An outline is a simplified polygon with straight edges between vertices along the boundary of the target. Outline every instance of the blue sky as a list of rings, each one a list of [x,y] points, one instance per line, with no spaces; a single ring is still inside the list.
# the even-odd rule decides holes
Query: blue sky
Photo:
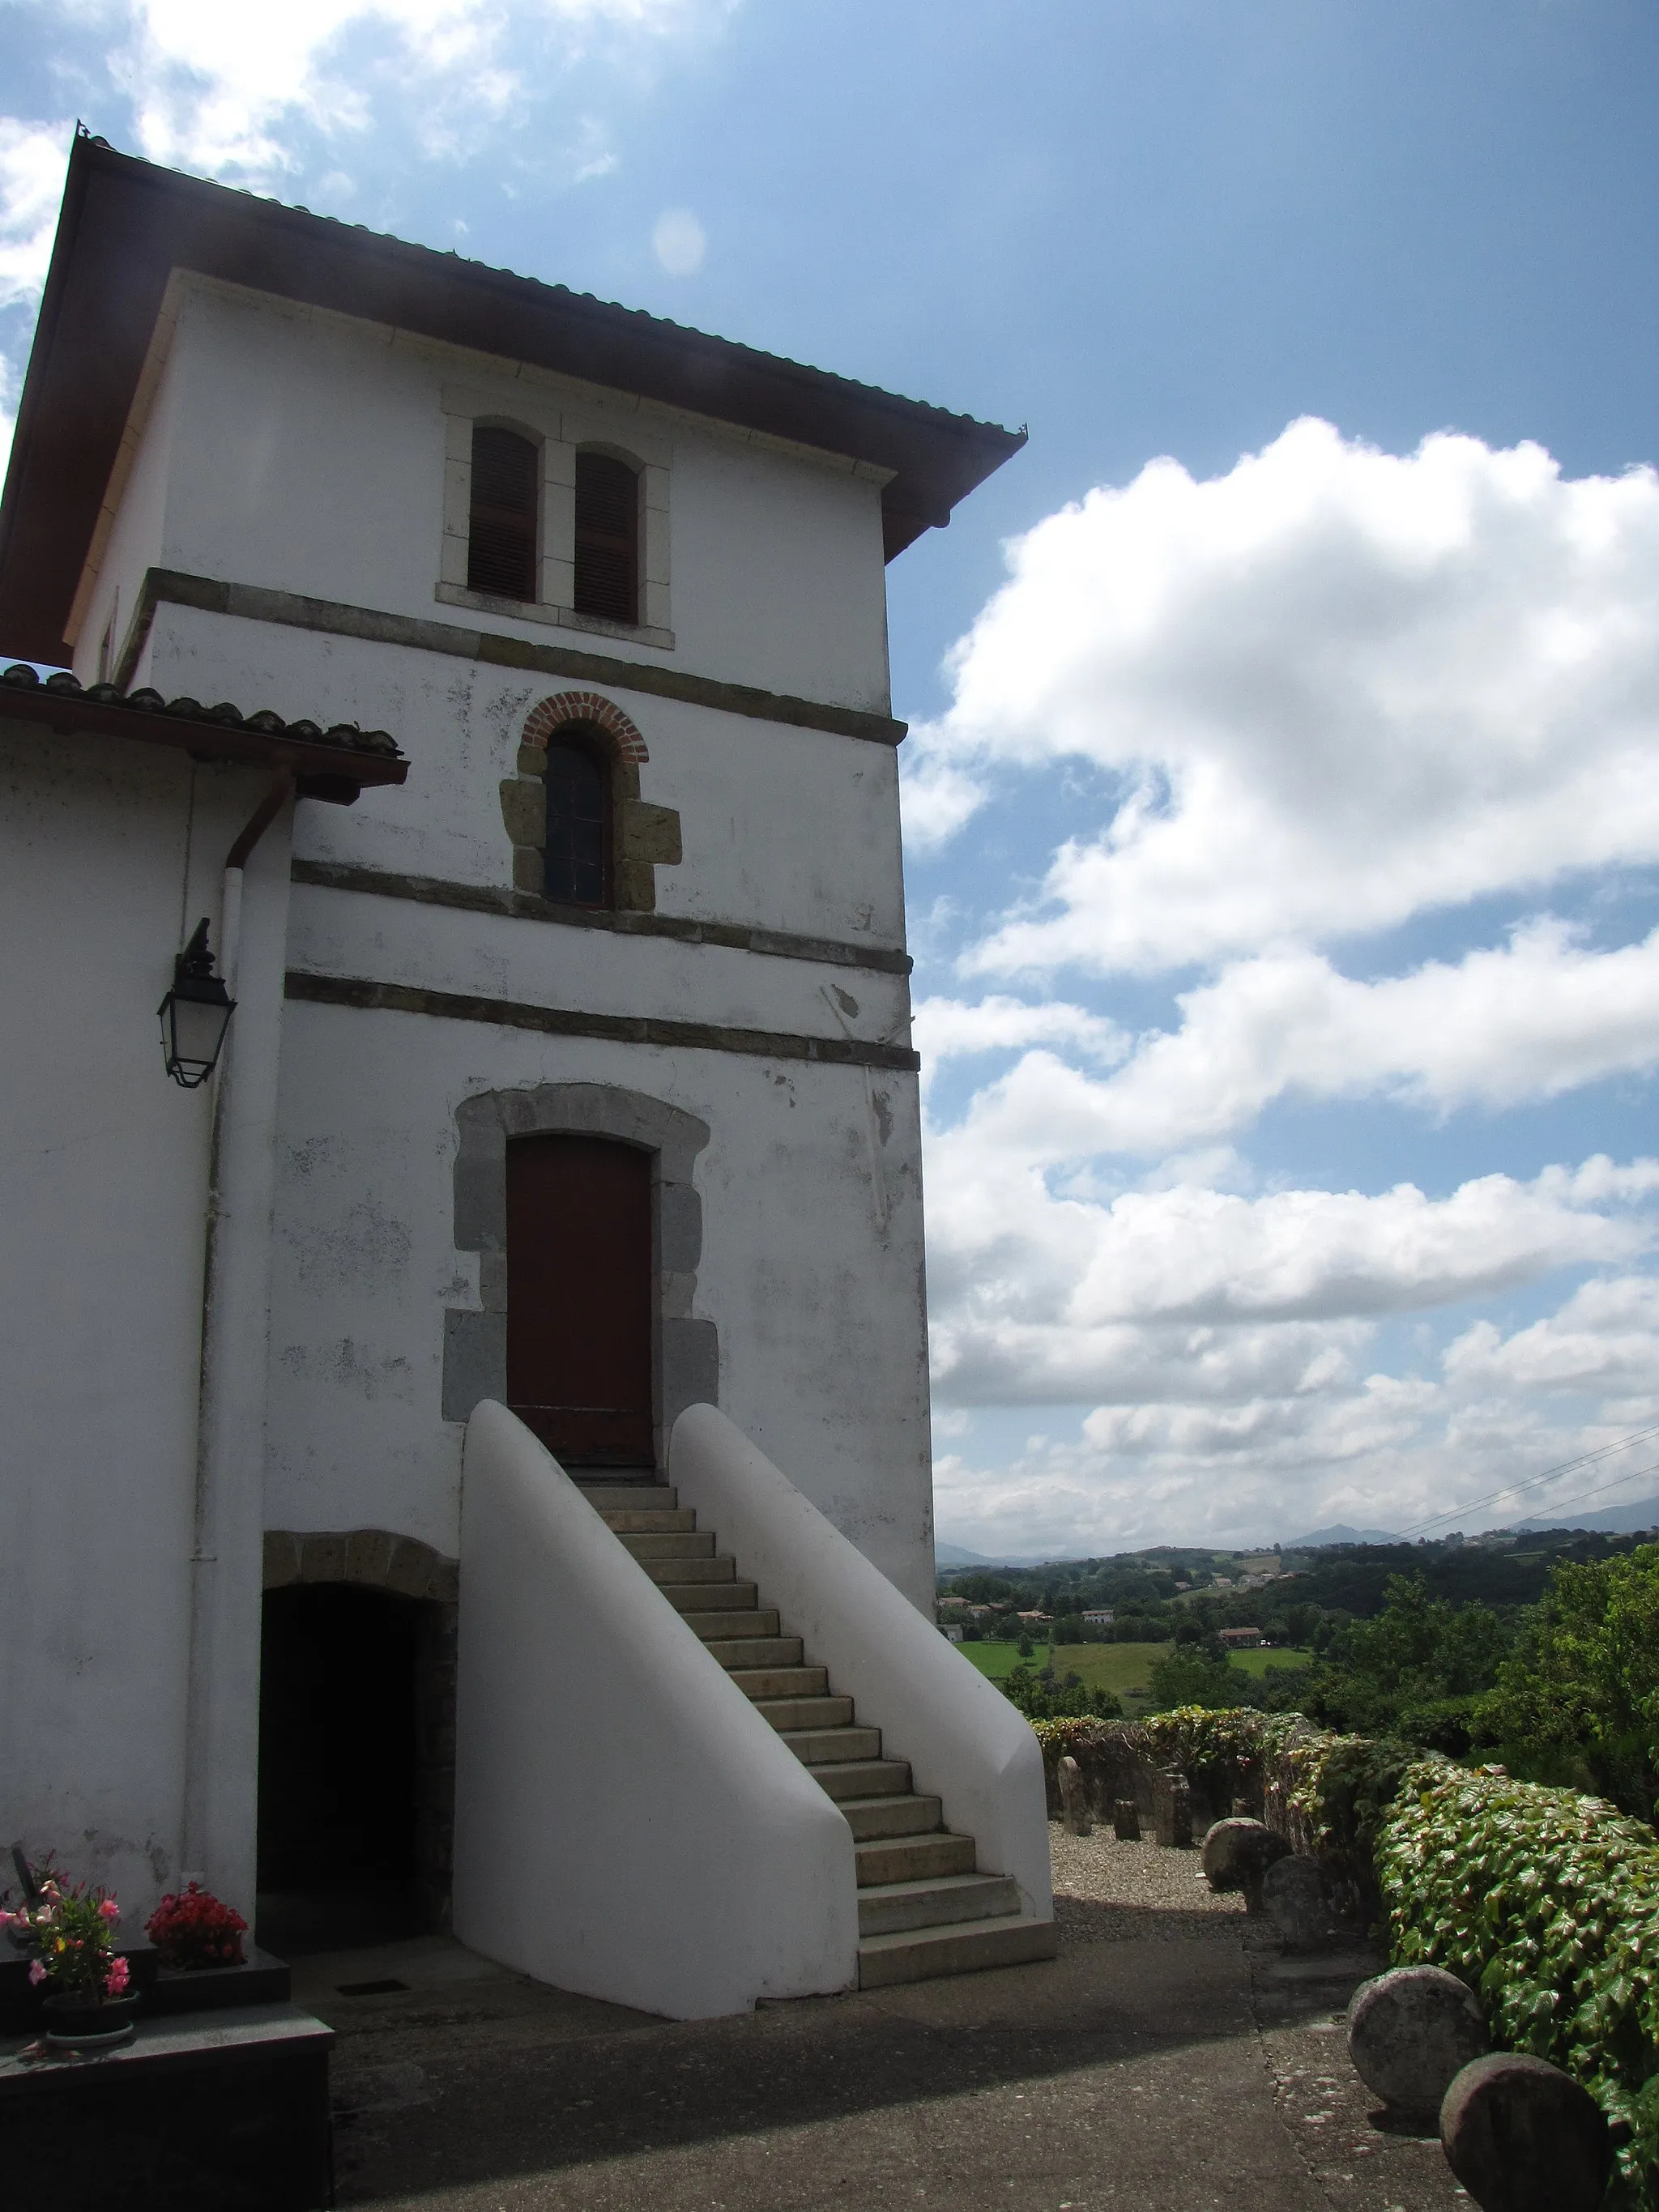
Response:
[[[1611,0],[1182,0],[856,4],[856,0],[402,0],[252,12],[187,0],[51,8],[0,7],[0,402],[15,405],[73,118],[155,159],[582,289],[1032,432],[1028,449],[890,571],[896,710],[917,726],[905,750],[908,887],[928,1096],[929,1225],[941,1534],[980,1551],[1092,1551],[1158,1540],[1286,1536],[1328,1519],[1407,1527],[1659,1421],[1653,1073],[1659,1050],[1659,392],[1657,17]],[[1649,1463],[1641,1450],[1527,1494],[1515,1517]]]

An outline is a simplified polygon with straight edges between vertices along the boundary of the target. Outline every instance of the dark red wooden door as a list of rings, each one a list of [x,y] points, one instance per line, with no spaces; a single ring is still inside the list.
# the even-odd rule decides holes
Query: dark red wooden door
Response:
[[[620,1143],[575,1135],[513,1139],[507,1146],[508,1406],[561,1460],[578,1465],[653,1465],[651,1155]]]

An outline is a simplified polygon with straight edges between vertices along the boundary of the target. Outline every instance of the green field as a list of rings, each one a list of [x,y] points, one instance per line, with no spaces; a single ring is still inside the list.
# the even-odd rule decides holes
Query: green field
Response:
[[[1306,1664],[1314,1656],[1310,1650],[1286,1647],[1233,1652],[1231,1656],[1231,1662],[1254,1676],[1261,1676],[1270,1668],[1291,1668]]]
[[[1087,1687],[1108,1688],[1127,1702],[1145,1698],[1153,1666],[1171,1647],[1163,1644],[1092,1644],[1055,1647],[1037,1644],[1030,1660],[1021,1662],[1015,1644],[983,1641],[960,1644],[958,1650],[992,1680],[1002,1680],[1015,1665],[1024,1663],[1036,1671],[1052,1662],[1058,1677],[1074,1672]],[[1261,1676],[1271,1664],[1285,1667],[1303,1663],[1310,1656],[1305,1652],[1283,1649],[1251,1650],[1232,1654],[1232,1662],[1255,1678]]]

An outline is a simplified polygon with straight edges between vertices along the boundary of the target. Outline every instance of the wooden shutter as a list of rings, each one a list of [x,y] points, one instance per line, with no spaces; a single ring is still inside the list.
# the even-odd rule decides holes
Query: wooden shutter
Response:
[[[638,477],[626,463],[603,454],[579,453],[576,458],[574,605],[576,611],[630,625],[638,623]]]
[[[473,431],[471,495],[469,529],[468,588],[526,603],[536,601],[538,453],[532,442],[507,429],[478,427]]]
[[[653,1466],[653,1462],[651,1155],[608,1139],[548,1135],[509,1139],[507,1159],[507,1394],[509,1407],[561,1460],[570,1465]]]

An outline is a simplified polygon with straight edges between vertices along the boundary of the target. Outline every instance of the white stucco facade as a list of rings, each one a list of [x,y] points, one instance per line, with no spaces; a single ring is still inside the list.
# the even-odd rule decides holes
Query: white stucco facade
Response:
[[[215,1087],[185,1093],[162,1078],[154,1015],[182,933],[204,912],[221,932],[223,856],[267,781],[258,774],[42,730],[1,738],[8,1056],[1,1096],[9,1316],[0,1346],[17,1449],[0,1559],[0,1820],[114,1882],[138,1913],[188,1866],[252,1917],[259,1536],[376,1530],[459,1557],[464,1429],[489,1364],[499,1255],[469,1220],[468,1145],[484,1106],[503,1128],[560,1127],[557,1101],[696,1132],[659,1231],[663,1425],[691,1395],[712,1400],[917,1607],[933,1590],[919,1103],[909,1038],[895,744],[836,724],[889,713],[879,469],[499,359],[204,277],[174,276],[81,595],[76,673],[205,702],[390,730],[410,763],[407,782],[343,806],[302,797],[264,834],[246,871],[230,1084],[245,1126],[225,1368],[204,1397],[204,1244]],[[639,455],[653,478],[658,593],[635,636],[442,595],[458,390],[495,420]],[[542,702],[574,690],[602,697],[637,735],[639,800],[678,818],[680,858],[654,863],[655,908],[596,920],[517,897],[502,792]],[[165,574],[269,594],[269,617],[187,603]],[[502,641],[596,655],[580,678],[504,664]],[[641,670],[696,680],[667,696]],[[753,693],[787,695],[774,719]]]

